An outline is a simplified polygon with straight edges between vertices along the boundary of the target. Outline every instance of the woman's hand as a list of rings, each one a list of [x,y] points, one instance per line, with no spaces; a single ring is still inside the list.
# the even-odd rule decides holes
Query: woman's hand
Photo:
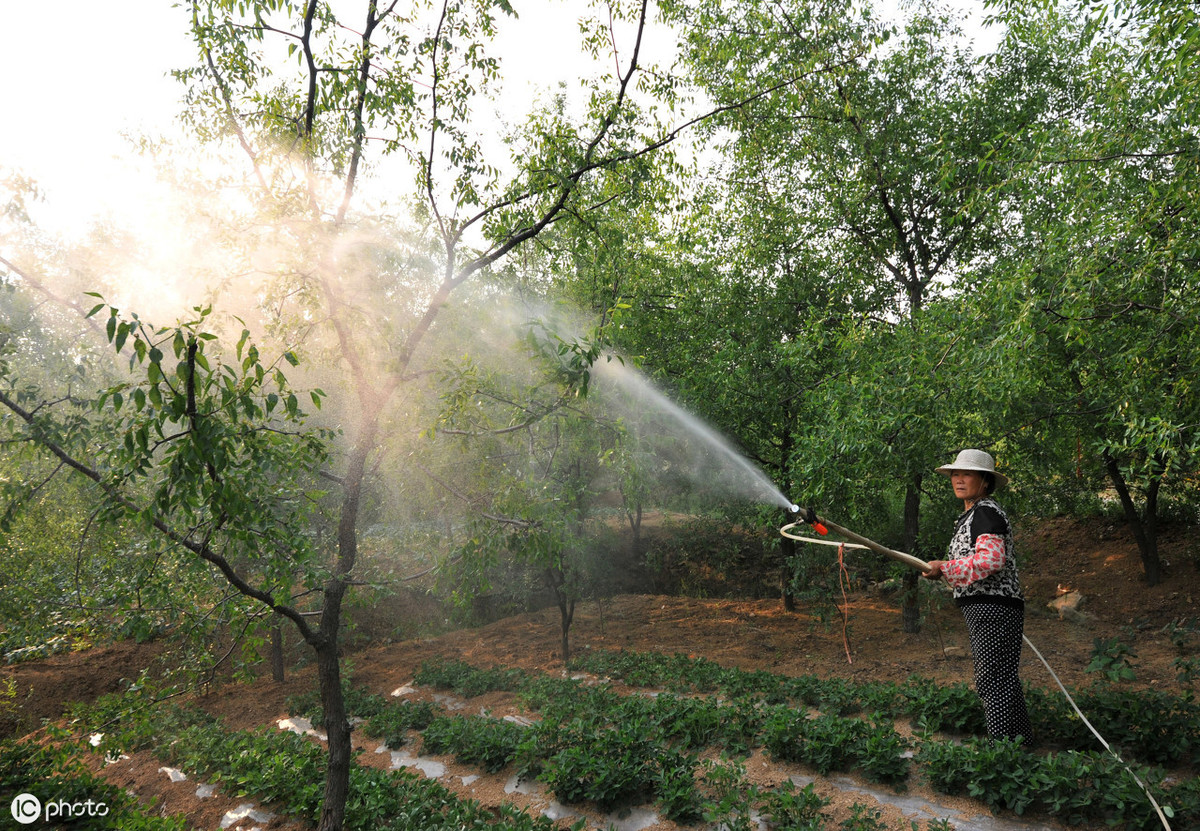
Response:
[[[928,569],[922,573],[922,576],[931,580],[938,580],[942,578],[942,567],[945,561],[936,560],[928,562]]]

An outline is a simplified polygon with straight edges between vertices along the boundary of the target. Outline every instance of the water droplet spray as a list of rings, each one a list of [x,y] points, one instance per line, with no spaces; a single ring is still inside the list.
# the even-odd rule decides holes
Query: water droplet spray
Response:
[[[665,426],[670,433],[687,439],[691,446],[691,476],[708,484],[718,483],[731,493],[751,501],[776,505],[792,513],[798,513],[800,508],[783,494],[764,472],[715,429],[681,407],[656,388],[651,381],[634,368],[616,359],[608,360],[602,358],[592,366],[593,383],[624,399],[627,420],[647,430],[651,424]]]

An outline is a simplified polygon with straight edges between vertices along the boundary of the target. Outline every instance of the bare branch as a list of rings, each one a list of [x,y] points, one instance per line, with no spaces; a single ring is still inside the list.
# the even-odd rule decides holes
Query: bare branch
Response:
[[[435,474],[420,462],[412,461],[413,465],[441,487],[470,506],[474,506],[476,500],[463,493]],[[541,527],[541,522],[525,520],[513,517],[505,517],[480,511],[478,516],[503,524],[525,529]]]
[[[353,133],[351,158],[346,178],[342,202],[338,210],[336,220],[338,224],[344,222],[354,191],[365,140],[364,114],[371,67],[371,37],[381,17],[377,16],[377,0],[370,0],[365,28],[361,36],[361,57],[355,103],[353,113]],[[395,3],[384,14],[390,13]]]

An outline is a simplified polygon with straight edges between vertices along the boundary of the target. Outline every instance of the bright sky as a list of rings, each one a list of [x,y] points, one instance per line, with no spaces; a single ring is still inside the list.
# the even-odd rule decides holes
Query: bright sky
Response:
[[[34,176],[45,190],[52,213],[40,219],[68,229],[107,204],[138,200],[141,189],[151,187],[136,170],[137,162],[123,133],[159,135],[173,130],[181,88],[167,73],[191,62],[191,46],[187,33],[186,10],[163,0],[57,0],[52,4],[22,0],[0,0],[0,147],[0,168],[17,169]],[[529,98],[531,88],[545,85],[556,74],[580,63],[575,24],[576,0],[514,2],[522,17],[512,30],[520,35],[503,39],[499,45],[505,76],[515,87],[504,102],[523,108],[513,97]],[[957,0],[978,6],[979,0]]]
[[[0,133],[0,166],[20,169],[35,176],[62,210],[74,215],[87,207],[81,203],[114,187],[124,178],[114,156],[128,157],[129,146],[121,137],[122,131],[164,131],[177,108],[179,86],[166,75],[188,48],[185,11],[161,0],[120,0],[116,4],[89,0],[57,0],[52,4],[19,0],[0,0]]]
[[[117,0],[116,4],[87,0],[58,0],[51,6],[26,0],[0,0],[0,115],[0,168],[16,169],[34,176],[46,193],[53,213],[40,219],[65,228],[83,221],[104,203],[129,201],[143,186],[126,134],[168,135],[173,129],[183,87],[167,74],[193,62],[185,10],[163,0]],[[505,37],[497,44],[509,88],[502,104],[525,110],[535,89],[543,89],[553,76],[547,66],[562,72],[581,65],[575,18],[578,10],[569,0],[517,0],[520,21],[508,25],[517,37]]]

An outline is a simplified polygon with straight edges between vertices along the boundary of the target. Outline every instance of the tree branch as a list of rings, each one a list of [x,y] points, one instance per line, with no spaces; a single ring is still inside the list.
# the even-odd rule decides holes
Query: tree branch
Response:
[[[24,409],[4,391],[0,391],[0,402],[31,428],[36,443],[56,457],[64,464],[97,484],[109,499],[131,513],[145,517],[156,530],[172,542],[181,546],[216,567],[230,584],[245,596],[260,602],[272,610],[292,620],[305,640],[310,642],[316,635],[297,609],[285,605],[277,604],[271,594],[253,586],[232,567],[228,560],[210,547],[207,540],[198,542],[172,528],[165,519],[151,509],[144,509],[118,490],[95,469],[81,462],[43,432],[43,428],[33,413]]]
[[[265,194],[269,189],[256,153],[249,141],[234,108],[230,91],[217,67],[210,48],[206,44],[202,48],[204,59],[216,86],[225,110],[226,119],[233,130],[243,151],[249,158],[260,188]],[[193,29],[198,32],[200,27],[197,6],[193,4]]]

